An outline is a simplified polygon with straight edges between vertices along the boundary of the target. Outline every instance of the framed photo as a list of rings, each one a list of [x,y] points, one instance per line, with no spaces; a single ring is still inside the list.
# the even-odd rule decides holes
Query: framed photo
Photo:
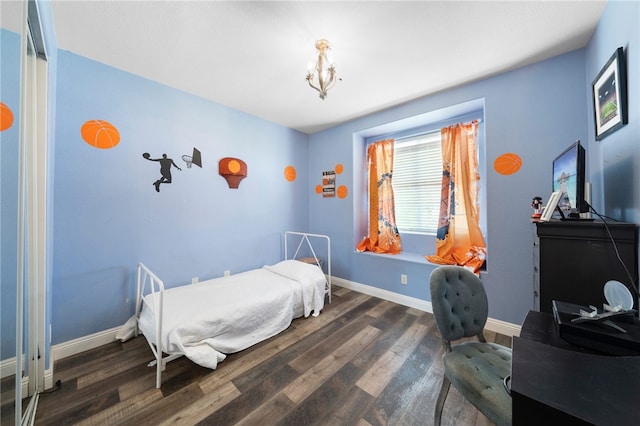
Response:
[[[336,189],[335,180],[336,175],[335,171],[323,171],[323,186],[322,190],[323,198],[335,197],[335,187]]]
[[[626,67],[623,48],[619,47],[611,57],[596,77],[592,84],[593,95],[595,130],[595,136],[596,140],[600,140],[617,130],[628,122],[627,107]]]
[[[551,220],[553,214],[556,209],[561,194],[560,190],[552,193],[549,198],[549,200],[546,205],[544,209],[541,217],[539,222],[547,222]]]

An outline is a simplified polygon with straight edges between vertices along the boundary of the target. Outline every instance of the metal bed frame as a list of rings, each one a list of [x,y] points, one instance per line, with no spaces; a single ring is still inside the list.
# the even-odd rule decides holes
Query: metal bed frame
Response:
[[[156,388],[161,388],[161,374],[166,368],[166,364],[171,361],[183,356],[182,354],[169,354],[164,357],[162,348],[163,300],[165,287],[163,281],[142,263],[138,263],[137,270],[136,295],[136,303],[135,316],[137,321],[140,317],[142,305],[142,299],[145,294],[150,294],[154,309],[155,321],[156,325],[155,330],[155,345],[147,338],[147,342],[153,353],[155,359],[147,365],[150,367],[156,366]],[[329,302],[331,304],[331,274],[330,241],[329,237],[325,235],[286,231],[285,236],[284,248],[285,247],[284,259],[288,260],[288,245],[287,240],[292,236],[299,236],[300,240],[292,259],[296,260],[305,241],[315,263],[322,269],[322,263],[312,246],[309,238],[320,238],[326,240],[327,244],[327,278],[325,286],[325,294],[328,294]],[[136,320],[135,336],[139,336],[139,328]]]

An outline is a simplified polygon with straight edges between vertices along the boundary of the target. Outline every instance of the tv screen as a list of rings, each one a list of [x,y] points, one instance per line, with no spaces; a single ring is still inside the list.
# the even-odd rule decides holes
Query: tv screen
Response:
[[[588,204],[584,202],[585,178],[585,149],[581,146],[580,141],[576,141],[553,161],[553,192],[557,191],[561,193],[558,205],[566,218],[577,217],[579,213],[588,212],[589,208]]]

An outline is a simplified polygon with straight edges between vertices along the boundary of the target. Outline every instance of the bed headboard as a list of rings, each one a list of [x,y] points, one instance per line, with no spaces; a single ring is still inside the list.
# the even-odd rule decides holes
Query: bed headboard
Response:
[[[331,303],[331,244],[330,239],[327,235],[290,231],[286,231],[284,238],[284,259],[297,259],[301,260],[318,265],[326,274],[327,278],[326,292],[329,296],[329,303]],[[326,249],[326,262],[318,255],[319,250]],[[302,256],[308,256],[308,252],[312,257],[307,257],[303,260]],[[326,263],[326,268],[322,267]]]

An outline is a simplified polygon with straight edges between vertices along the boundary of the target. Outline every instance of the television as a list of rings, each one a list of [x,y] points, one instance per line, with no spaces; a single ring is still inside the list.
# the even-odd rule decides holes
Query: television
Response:
[[[563,219],[580,219],[580,213],[585,213],[590,211],[590,206],[585,198],[585,150],[578,140],[565,150],[553,160],[553,192],[559,192],[560,196],[558,200],[557,207],[560,211]]]

